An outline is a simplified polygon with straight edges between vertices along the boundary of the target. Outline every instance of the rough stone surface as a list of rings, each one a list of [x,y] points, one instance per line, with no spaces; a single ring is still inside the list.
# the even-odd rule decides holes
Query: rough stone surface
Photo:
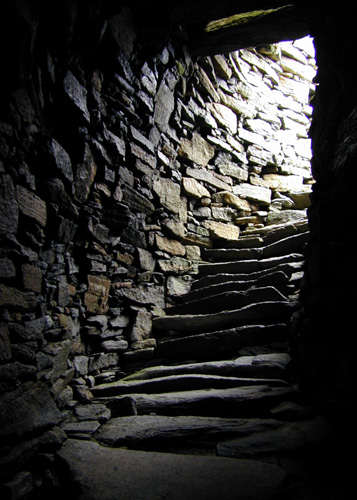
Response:
[[[284,472],[277,466],[254,461],[225,459],[213,457],[200,457],[194,456],[112,449],[84,441],[68,440],[59,454],[71,471],[76,486],[80,488],[79,498],[87,498],[107,500],[117,498],[124,492],[127,497],[137,500],[146,499],[149,491],[152,499],[167,497],[173,500],[184,497],[190,499],[204,496],[207,500],[219,497],[223,499],[231,498],[232,491],[239,491],[241,500],[271,498],[281,487],[285,476]],[[115,464],[122,464],[119,471]]]

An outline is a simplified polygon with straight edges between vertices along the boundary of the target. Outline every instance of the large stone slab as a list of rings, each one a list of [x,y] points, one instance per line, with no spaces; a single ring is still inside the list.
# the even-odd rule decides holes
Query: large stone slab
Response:
[[[160,415],[189,415],[232,417],[239,415],[243,417],[254,416],[266,416],[270,408],[287,398],[294,398],[295,390],[287,386],[279,387],[272,387],[267,384],[224,389],[212,389],[190,390],[156,394],[130,394],[130,398],[134,401],[138,414],[149,414],[153,412]],[[115,396],[105,401],[110,409],[113,417],[122,416],[122,405],[126,403],[128,396]]]
[[[153,320],[153,329],[156,335],[168,335],[172,332],[186,334],[186,335],[205,332],[211,332],[220,329],[227,328],[244,324],[251,324],[260,321],[265,321],[267,322],[277,320],[281,321],[286,320],[290,317],[296,307],[295,304],[282,301],[268,301],[255,304],[251,304],[232,311],[226,311],[210,314],[205,314],[191,315],[193,314],[166,316],[158,317]]]
[[[286,353],[273,353],[254,356],[241,356],[235,359],[220,361],[208,361],[196,363],[190,363],[171,365],[163,365],[148,367],[126,376],[122,381],[139,380],[146,380],[157,377],[169,376],[175,374],[188,374],[193,373],[212,374],[228,376],[245,377],[282,377],[291,360],[290,356]]]
[[[288,299],[275,288],[271,286],[266,286],[264,287],[255,287],[244,291],[228,290],[219,293],[201,297],[196,299],[187,301],[169,308],[165,311],[170,315],[177,314],[204,314],[207,310],[211,313],[235,309],[253,303],[268,301],[283,301]]]
[[[195,500],[199,499],[212,500],[232,500],[232,492],[239,492],[239,500],[268,500],[273,498],[283,484],[286,475],[279,466],[253,461],[197,456],[115,449],[102,446],[93,442],[74,440],[68,440],[58,454],[68,467],[77,492],[77,500],[116,500],[123,498],[134,500],[160,500],[166,498],[172,500]],[[73,496],[73,485],[68,482],[68,493]]]
[[[0,400],[0,437],[3,443],[11,439],[19,439],[47,429],[59,423],[62,417],[46,385],[40,382],[33,383],[31,382],[21,386],[13,392],[5,393]]]
[[[254,186],[250,184],[246,183],[242,183],[233,187],[233,193],[246,199],[250,201],[259,203],[265,206],[271,204],[271,191],[269,188],[260,186]]]
[[[180,416],[173,417],[165,416],[139,415],[115,418],[104,425],[96,435],[97,440],[109,446],[120,446],[153,441],[159,442],[181,439],[190,439],[204,435],[207,440],[211,438],[218,438],[223,435],[232,434],[236,436],[244,436],[251,433],[272,429],[279,427],[280,423],[273,419],[228,419],[218,417]]]

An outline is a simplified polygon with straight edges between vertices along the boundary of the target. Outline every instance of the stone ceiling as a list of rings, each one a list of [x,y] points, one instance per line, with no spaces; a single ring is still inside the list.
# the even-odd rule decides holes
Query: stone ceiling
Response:
[[[307,6],[307,2],[269,1],[239,1],[224,0],[217,2],[200,0],[195,2],[185,0],[173,6],[159,0],[146,7],[138,6],[137,19],[145,38],[154,44],[158,40],[173,32],[184,34],[187,38],[192,52],[198,55],[221,54],[247,47],[254,47],[264,44],[303,37],[311,31],[310,25],[313,15],[314,7]],[[229,18],[235,16],[236,23],[228,24],[224,22],[219,29],[209,29],[213,21]]]

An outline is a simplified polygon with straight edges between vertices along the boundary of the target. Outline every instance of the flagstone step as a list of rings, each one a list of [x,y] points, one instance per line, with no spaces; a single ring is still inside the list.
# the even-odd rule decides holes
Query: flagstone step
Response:
[[[134,393],[124,396],[119,396],[96,398],[99,402],[103,403],[111,410],[112,418],[123,416],[123,404],[126,410],[129,397],[133,404],[138,415],[154,413],[158,415],[187,415],[229,417],[262,417],[269,416],[269,409],[287,399],[295,400],[299,394],[295,388],[289,386],[285,387],[272,387],[267,384],[223,389],[209,389],[191,390],[154,394]]]
[[[121,379],[121,381],[129,381],[146,380],[159,377],[183,374],[200,374],[242,377],[269,378],[284,378],[291,360],[289,354],[285,353],[274,353],[265,355],[249,356],[242,356],[235,359],[224,360],[193,363],[186,363],[167,365],[161,365],[148,367],[132,373]]]
[[[296,308],[295,302],[279,301],[266,301],[264,302],[254,303],[235,310],[221,312],[210,314],[193,314],[165,316],[154,318],[153,323],[153,332],[155,336],[190,335],[198,333],[204,333],[260,322],[283,321],[288,320]]]
[[[302,267],[304,256],[300,253],[290,253],[292,254],[276,257],[272,257],[265,259],[255,259],[239,261],[233,261],[213,263],[202,263],[198,264],[198,274],[201,276],[205,276],[209,274],[226,273],[243,273],[245,274],[273,268],[281,264],[290,263],[299,263]]]
[[[264,379],[237,377],[233,377],[217,375],[195,374],[183,374],[181,375],[172,375],[154,378],[148,380],[130,381],[121,381],[103,384],[93,387],[92,392],[95,397],[103,397],[135,393],[147,393],[174,392],[188,389],[192,390],[196,389],[225,388],[239,387],[253,385],[266,384],[272,386],[282,386],[287,385],[286,381],[279,379]]]
[[[251,288],[245,291],[227,291],[217,294],[199,298],[195,300],[190,300],[166,309],[166,314],[171,315],[194,314],[203,314],[208,311],[211,313],[217,313],[223,311],[232,310],[254,303],[270,301],[288,301],[287,297],[280,292],[273,286],[265,286],[267,287]]]
[[[158,340],[157,354],[159,357],[173,360],[196,359],[211,359],[215,360],[226,357],[238,354],[240,350],[248,346],[252,347],[262,345],[264,346],[271,345],[271,353],[276,349],[275,343],[280,342],[286,343],[288,338],[289,328],[286,323],[274,323],[276,324],[245,325],[228,329],[205,333],[162,339]]]

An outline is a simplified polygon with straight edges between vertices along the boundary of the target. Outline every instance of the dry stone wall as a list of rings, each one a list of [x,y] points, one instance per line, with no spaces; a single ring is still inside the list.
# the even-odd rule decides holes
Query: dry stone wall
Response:
[[[171,298],[187,292],[205,248],[229,245],[262,229],[289,221],[305,220],[311,186],[309,129],[315,68],[313,54],[298,41],[193,60],[185,47],[173,40],[155,57],[143,57],[127,9],[109,21],[94,67],[85,57],[67,58],[50,45],[37,51],[34,43],[32,79],[18,86],[1,112],[0,133],[0,312],[0,351],[1,425],[5,455],[2,476],[7,477],[8,471],[21,470],[24,461],[37,451],[58,445],[65,437],[57,425],[81,402],[90,402],[92,384],[116,379],[129,363],[150,359],[155,350],[155,339],[151,337],[151,318],[162,315]],[[33,480],[21,476],[14,489]],[[42,418],[25,418],[40,413]]]

